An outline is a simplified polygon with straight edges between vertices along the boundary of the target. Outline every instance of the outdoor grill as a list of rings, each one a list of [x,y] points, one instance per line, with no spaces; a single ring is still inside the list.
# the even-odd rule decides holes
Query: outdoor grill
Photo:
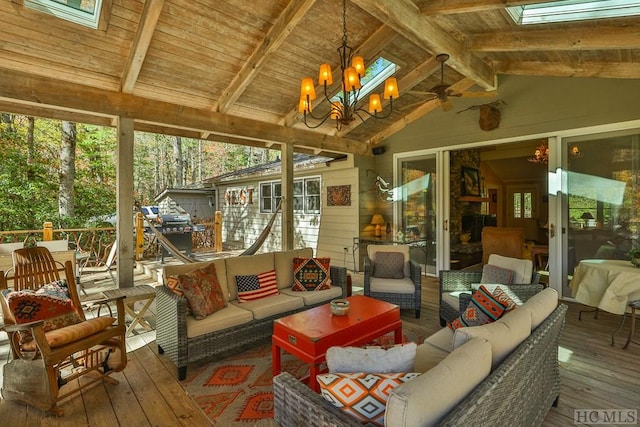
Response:
[[[192,232],[193,228],[191,224],[190,214],[165,214],[161,216],[161,223],[158,229],[177,249],[187,255],[191,255],[193,246],[192,241]],[[169,256],[171,254],[161,245],[161,263],[164,263],[164,259],[165,255]]]

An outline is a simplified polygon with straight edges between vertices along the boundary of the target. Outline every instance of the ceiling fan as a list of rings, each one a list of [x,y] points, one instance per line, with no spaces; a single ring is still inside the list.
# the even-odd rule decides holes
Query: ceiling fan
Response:
[[[444,68],[446,61],[451,57],[447,54],[443,53],[436,56],[436,61],[440,63],[441,73],[441,80],[439,84],[431,88],[428,92],[408,91],[408,93],[412,93],[416,95],[428,95],[429,97],[426,102],[437,99],[443,111],[450,111],[453,107],[450,97],[491,97],[497,95],[496,91],[476,92],[457,92],[451,89],[450,90],[451,84],[444,82]],[[414,107],[418,104],[422,104],[426,101],[418,101],[420,102],[401,108],[404,109],[409,109]]]

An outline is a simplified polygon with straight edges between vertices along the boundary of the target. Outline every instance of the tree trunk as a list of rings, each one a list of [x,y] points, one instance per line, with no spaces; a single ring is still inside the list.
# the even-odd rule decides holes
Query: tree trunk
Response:
[[[35,177],[35,173],[33,165],[33,160],[35,156],[34,132],[35,128],[35,120],[33,116],[27,116],[28,123],[26,139],[27,147],[27,162],[26,175],[28,181],[32,181]]]
[[[74,194],[73,189],[75,178],[75,157],[77,137],[76,124],[73,122],[62,121],[62,137],[60,153],[60,171],[59,194],[59,215],[62,217],[70,217],[74,216]]]
[[[176,187],[182,187],[184,184],[184,165],[182,153],[182,141],[181,137],[174,137],[174,150],[176,182],[175,183]]]

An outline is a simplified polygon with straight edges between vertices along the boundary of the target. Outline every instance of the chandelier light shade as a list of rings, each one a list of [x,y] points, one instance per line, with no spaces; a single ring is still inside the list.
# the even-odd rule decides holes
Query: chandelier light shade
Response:
[[[339,93],[332,98],[328,92],[328,87],[333,84],[332,67],[327,63],[321,64],[319,69],[318,84],[324,88],[324,100],[330,107],[327,113],[319,117],[312,114],[312,101],[316,99],[315,85],[311,77],[302,78],[298,112],[304,113],[303,120],[306,126],[310,128],[317,128],[328,119],[336,120],[336,126],[339,130],[344,125],[348,125],[357,117],[364,121],[360,113],[366,114],[372,117],[383,119],[389,117],[393,109],[393,99],[400,97],[396,78],[392,77],[387,78],[384,85],[383,98],[389,101],[389,108],[386,114],[382,115],[383,107],[379,94],[372,93],[369,98],[368,109],[361,108],[359,104],[363,78],[366,72],[363,56],[353,56],[353,49],[348,45],[346,25],[346,0],[343,0],[343,30],[342,45],[337,49],[340,57],[340,71],[341,87]],[[308,121],[309,116],[318,122],[314,125]]]
[[[545,165],[548,164],[549,158],[549,149],[546,144],[542,144],[536,148],[533,156],[528,159],[529,162],[538,163]],[[578,159],[582,157],[582,153],[578,146],[571,146],[569,150],[569,157],[573,159]]]

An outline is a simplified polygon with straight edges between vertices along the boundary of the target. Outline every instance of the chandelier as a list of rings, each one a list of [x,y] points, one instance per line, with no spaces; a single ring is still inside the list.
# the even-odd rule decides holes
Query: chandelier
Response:
[[[545,165],[548,164],[549,153],[549,149],[547,145],[543,143],[536,148],[533,156],[527,159],[529,162],[538,163]],[[571,146],[569,152],[569,156],[573,159],[577,159],[582,157],[582,153],[578,146]]]
[[[317,128],[330,118],[336,120],[336,127],[339,131],[343,125],[347,126],[357,117],[364,121],[359,113],[364,113],[375,118],[388,118],[393,108],[393,98],[399,98],[399,93],[396,78],[390,77],[385,80],[383,98],[389,100],[389,111],[384,115],[379,115],[382,111],[382,102],[379,94],[374,93],[369,96],[368,110],[358,107],[360,92],[362,86],[361,81],[366,72],[363,56],[353,56],[353,49],[347,44],[346,13],[346,0],[343,0],[343,31],[342,44],[337,50],[340,56],[341,84],[340,92],[332,100],[328,93],[328,86],[333,84],[331,67],[328,63],[320,64],[318,84],[324,87],[324,99],[330,106],[329,110],[325,115],[317,116],[312,115],[312,103],[316,98],[315,85],[311,77],[302,78],[298,112],[304,113],[304,124],[310,128]],[[308,122],[308,116],[320,122],[314,125]]]

